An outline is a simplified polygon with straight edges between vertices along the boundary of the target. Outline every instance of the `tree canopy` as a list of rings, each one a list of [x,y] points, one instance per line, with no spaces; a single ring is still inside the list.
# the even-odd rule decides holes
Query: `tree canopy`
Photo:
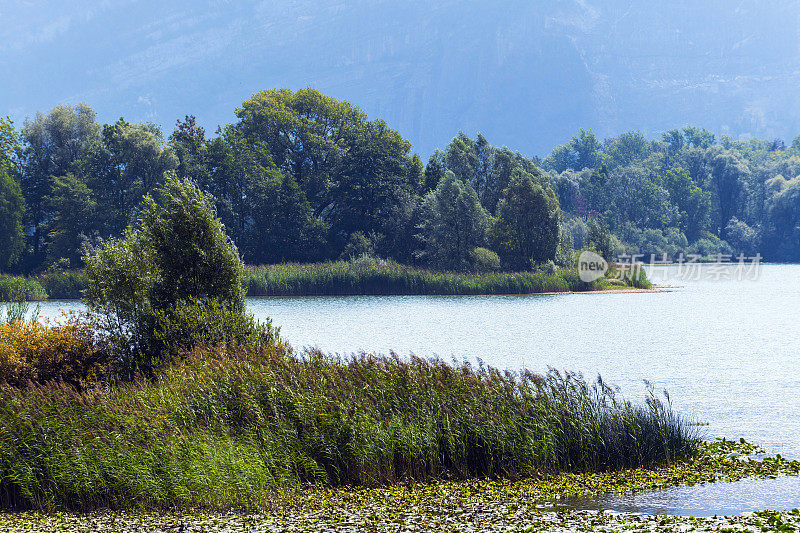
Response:
[[[634,130],[603,141],[585,129],[542,159],[492,144],[484,135],[460,132],[422,163],[408,140],[381,119],[371,119],[357,107],[311,89],[274,89],[256,93],[235,110],[236,120],[209,135],[192,115],[178,121],[168,137],[153,123],[133,124],[123,119],[101,126],[87,105],[62,105],[25,121],[19,130],[7,119],[0,120],[0,207],[4,215],[0,269],[34,273],[55,266],[82,267],[82,248],[121,237],[129,223],[140,215],[142,199],[159,191],[172,173],[180,180],[190,180],[205,194],[245,262],[254,264],[293,261],[313,262],[366,253],[441,269],[487,269],[499,255],[503,269],[530,268],[551,260],[568,264],[571,247],[596,246],[609,253],[681,254],[758,253],[771,260],[800,261],[800,140],[736,140],[693,126],[670,130],[653,140]]]

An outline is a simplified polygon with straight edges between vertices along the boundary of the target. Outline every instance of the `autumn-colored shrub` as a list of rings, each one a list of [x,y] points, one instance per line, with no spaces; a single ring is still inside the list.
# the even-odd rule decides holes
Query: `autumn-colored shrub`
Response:
[[[91,321],[73,314],[67,315],[61,323],[47,323],[14,321],[0,324],[0,381],[15,386],[25,386],[30,383],[64,382],[80,389],[105,375],[108,364],[107,350],[102,346],[95,333],[96,329]]]

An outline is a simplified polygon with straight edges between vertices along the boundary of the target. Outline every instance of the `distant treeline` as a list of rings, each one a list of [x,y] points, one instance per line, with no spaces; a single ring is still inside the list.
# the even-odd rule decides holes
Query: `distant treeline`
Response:
[[[236,109],[237,121],[208,136],[191,115],[180,122],[166,139],[157,126],[119,121],[101,126],[90,107],[62,105],[27,120],[18,130],[9,120],[0,120],[0,272],[27,273],[80,268],[82,248],[122,234],[144,195],[155,190],[170,172],[191,179],[213,197],[217,212],[246,263],[316,262],[367,255],[432,269],[469,271],[526,270],[543,264],[570,265],[573,249],[594,248],[608,257],[618,253],[762,253],[768,260],[800,260],[800,139],[787,148],[782,141],[735,141],[692,127],[670,131],[654,142],[633,131],[602,142],[585,130],[542,160],[492,145],[480,133],[475,140],[462,133],[423,163],[407,140],[381,120],[371,120],[358,108],[310,89],[292,91],[284,89],[259,92]]]
[[[781,140],[768,141],[757,139],[736,141],[724,135],[719,139],[705,129],[686,127],[665,132],[660,140],[648,140],[639,132],[630,132],[600,143],[591,132],[582,130],[568,143],[555,148],[542,162],[557,193],[576,247],[583,246],[582,236],[589,232],[584,219],[602,218],[621,242],[615,242],[615,248],[629,253],[662,254],[694,253],[703,256],[718,254],[760,254],[772,261],[800,261],[800,136],[789,147]]]

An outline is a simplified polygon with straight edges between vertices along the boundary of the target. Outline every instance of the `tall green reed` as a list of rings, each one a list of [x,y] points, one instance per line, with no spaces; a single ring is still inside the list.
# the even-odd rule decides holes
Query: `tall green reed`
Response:
[[[565,471],[599,471],[663,463],[692,452],[697,444],[695,430],[665,402],[637,404],[626,401],[600,380],[590,383],[574,373],[517,374],[479,365],[366,354],[335,358],[315,351],[295,354],[278,346],[265,350],[197,349],[154,380],[106,384],[79,392],[61,385],[24,389],[0,388],[0,505],[7,508],[59,508],[207,506],[214,507],[261,505],[268,494],[306,482],[325,486],[386,484],[404,480],[463,479],[478,477],[521,478]]]

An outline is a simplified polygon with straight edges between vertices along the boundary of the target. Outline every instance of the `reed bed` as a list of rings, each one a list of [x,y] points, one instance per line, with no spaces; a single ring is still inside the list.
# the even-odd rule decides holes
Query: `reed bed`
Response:
[[[33,301],[52,299],[77,299],[81,298],[87,282],[85,274],[82,270],[71,270],[67,271],[49,271],[33,276],[14,276],[0,274],[0,301],[13,301],[21,297],[26,300]]]
[[[400,481],[487,478],[519,479],[560,472],[593,472],[666,463],[696,451],[697,441],[693,427],[651,392],[643,404],[628,403],[600,380],[591,383],[573,373],[519,374],[463,363],[364,354],[341,358],[310,352],[296,354],[278,344],[268,349],[196,349],[154,379],[120,383],[108,381],[80,389],[61,384],[0,387],[0,507],[85,510],[98,508],[257,507],[277,492],[308,483],[318,486],[377,486]]]
[[[575,270],[559,270],[550,273],[540,272],[502,272],[478,273],[439,272],[377,260],[362,261],[356,260],[306,264],[293,263],[250,267],[246,275],[247,296],[363,295],[463,295],[486,294],[520,294],[579,291],[591,290],[592,285],[582,282]]]

